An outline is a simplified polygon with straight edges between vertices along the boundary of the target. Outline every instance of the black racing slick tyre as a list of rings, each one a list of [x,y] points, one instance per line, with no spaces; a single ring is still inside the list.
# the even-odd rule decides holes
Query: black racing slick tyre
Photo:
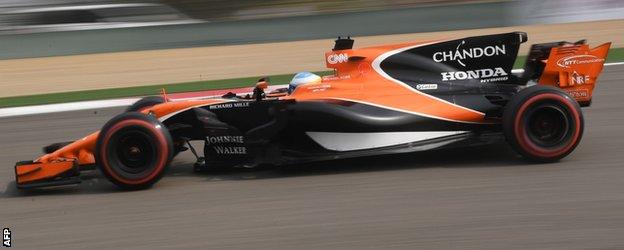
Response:
[[[101,130],[97,139],[95,155],[97,165],[103,174],[113,183],[123,189],[133,190],[149,188],[163,176],[173,156],[174,151],[171,136],[166,127],[158,121],[155,117],[136,112],[130,112],[118,115],[105,124]]]
[[[165,103],[166,101],[164,97],[160,96],[147,96],[137,101],[130,106],[126,109],[126,112],[135,112],[135,111],[139,112],[145,109],[153,106],[159,104]]]
[[[503,116],[503,127],[505,138],[514,149],[527,159],[538,162],[552,162],[557,161],[571,153],[581,140],[584,128],[584,122],[582,112],[579,103],[562,90],[552,87],[536,85],[522,90],[512,98],[506,106]]]

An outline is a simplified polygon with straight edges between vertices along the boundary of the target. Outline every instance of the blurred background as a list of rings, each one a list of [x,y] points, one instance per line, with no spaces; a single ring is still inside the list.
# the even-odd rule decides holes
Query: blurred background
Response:
[[[169,84],[200,81],[287,74],[304,70],[323,71],[322,54],[332,46],[332,40],[339,36],[355,36],[357,47],[413,41],[420,41],[516,31],[529,32],[529,43],[587,39],[592,43],[613,42],[613,47],[622,47],[623,41],[624,0],[528,0],[520,1],[498,0],[315,0],[15,0],[0,0],[0,86],[3,90],[0,97],[20,96],[61,92]],[[0,99],[0,106],[18,105],[12,101]],[[520,49],[520,56],[526,53],[528,45]]]
[[[523,1],[485,0],[332,0],[322,1],[300,0],[244,0],[240,1],[220,0],[141,0],[137,1],[65,0],[2,0],[0,4],[0,35],[4,49],[0,54],[1,59],[118,51],[227,44],[316,39],[347,35],[358,36],[496,27],[519,25],[618,19],[624,17],[624,1],[612,0],[527,0]],[[95,33],[65,33],[42,35],[27,35],[40,33],[122,29],[126,30]],[[92,40],[77,47],[76,42],[86,37]],[[175,26],[162,29],[149,29],[156,26]],[[127,28],[133,28],[130,35]]]
[[[1,2],[2,13],[1,18],[2,31],[25,32],[118,27],[122,24],[136,26],[157,25],[195,22],[240,20],[322,14],[410,7],[477,2],[485,2],[472,0],[449,1],[441,0],[387,0],[383,1],[367,0],[332,0],[328,1],[284,0],[248,0],[242,1],[214,0],[200,1],[196,0],[126,1],[106,1],[94,0],[90,1],[62,0],[7,0]]]
[[[491,3],[480,7],[496,7],[517,17],[534,18],[551,21],[590,20],[616,18],[622,17],[623,2],[618,0],[596,0],[592,1],[576,0],[532,0],[516,1],[494,0],[334,0],[321,1],[301,0],[243,0],[239,1],[223,0],[145,0],[141,1],[123,0],[112,1],[92,0],[0,0],[0,25],[3,31],[26,32],[119,27],[123,25],[130,26],[139,26],[242,20],[353,12],[435,6],[461,5]],[[521,23],[527,20],[516,20]]]

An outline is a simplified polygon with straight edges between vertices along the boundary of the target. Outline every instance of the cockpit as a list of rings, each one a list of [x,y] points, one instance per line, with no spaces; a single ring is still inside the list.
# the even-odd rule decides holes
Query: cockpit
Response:
[[[254,100],[258,101],[269,98],[277,98],[286,96],[294,93],[297,88],[301,85],[308,84],[320,83],[322,79],[319,75],[309,72],[306,71],[295,74],[288,86],[289,87],[274,89],[267,93],[266,91],[271,83],[269,77],[264,77],[259,79],[256,83],[251,93],[240,95],[230,92],[229,92],[221,97],[225,98],[233,98],[245,100]]]

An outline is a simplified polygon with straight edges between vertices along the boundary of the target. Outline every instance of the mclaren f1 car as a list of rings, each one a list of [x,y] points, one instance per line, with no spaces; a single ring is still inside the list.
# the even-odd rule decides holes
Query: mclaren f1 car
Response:
[[[18,162],[15,167],[16,183],[19,188],[31,188],[78,183],[81,170],[96,166],[113,183],[124,189],[140,189],[150,187],[162,177],[173,157],[189,148],[197,157],[196,167],[211,167],[252,166],[260,164],[284,165],[295,163],[374,155],[403,153],[442,148],[492,143],[504,139],[520,154],[530,161],[554,162],[571,153],[582,139],[584,123],[581,107],[591,105],[593,91],[609,50],[610,42],[591,49],[584,41],[535,44],[529,48],[523,72],[512,70],[521,44],[527,41],[526,32],[507,33],[429,42],[416,42],[353,49],[354,40],[347,38],[336,39],[333,49],[325,54],[326,66],[333,69],[333,74],[280,91],[265,93],[268,79],[260,79],[251,95],[243,96],[230,93],[218,98],[172,101],[160,96],[144,98],[110,120],[98,131],[75,141],[50,145],[44,148],[46,154],[31,161]],[[204,143],[203,154],[193,148],[189,141],[200,141]]]

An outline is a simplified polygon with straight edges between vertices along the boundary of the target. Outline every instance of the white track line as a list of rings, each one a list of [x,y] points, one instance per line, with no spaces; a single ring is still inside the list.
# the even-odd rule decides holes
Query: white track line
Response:
[[[615,62],[611,63],[606,63],[603,65],[608,66],[613,66],[620,65],[624,65],[624,62]]]
[[[128,106],[130,105],[140,98],[127,98],[123,99],[101,100],[92,101],[72,102],[68,103],[52,104],[28,106],[19,107],[3,108],[0,109],[0,118],[17,116],[39,114],[73,111],[92,109]],[[611,66],[624,65],[624,62],[616,62],[612,63],[605,63],[604,66]],[[524,69],[513,69],[511,73],[518,74],[523,73]],[[273,85],[272,88],[277,88],[284,87],[287,85]],[[176,100],[199,99],[195,97],[193,98],[174,99]],[[208,98],[212,96],[202,97],[203,98]]]
[[[61,112],[85,110],[91,109],[129,106],[141,98],[139,97],[134,98],[115,99],[105,100],[85,101],[64,103],[39,105],[16,107],[4,108],[0,109],[0,118],[17,116],[52,113]],[[220,96],[219,94],[214,96],[195,97],[187,98],[172,99],[176,101],[181,101],[195,99],[210,98]],[[273,89],[287,87],[287,85],[273,85],[268,88]],[[227,89],[224,89],[223,92],[226,93]],[[238,93],[241,94],[248,94],[246,93]]]
[[[127,98],[125,99],[102,100],[92,101],[72,102],[68,103],[52,104],[5,108],[0,109],[0,117],[6,117],[26,115],[50,113],[70,111],[74,111],[90,109],[114,107],[126,106],[130,105],[140,98]]]

